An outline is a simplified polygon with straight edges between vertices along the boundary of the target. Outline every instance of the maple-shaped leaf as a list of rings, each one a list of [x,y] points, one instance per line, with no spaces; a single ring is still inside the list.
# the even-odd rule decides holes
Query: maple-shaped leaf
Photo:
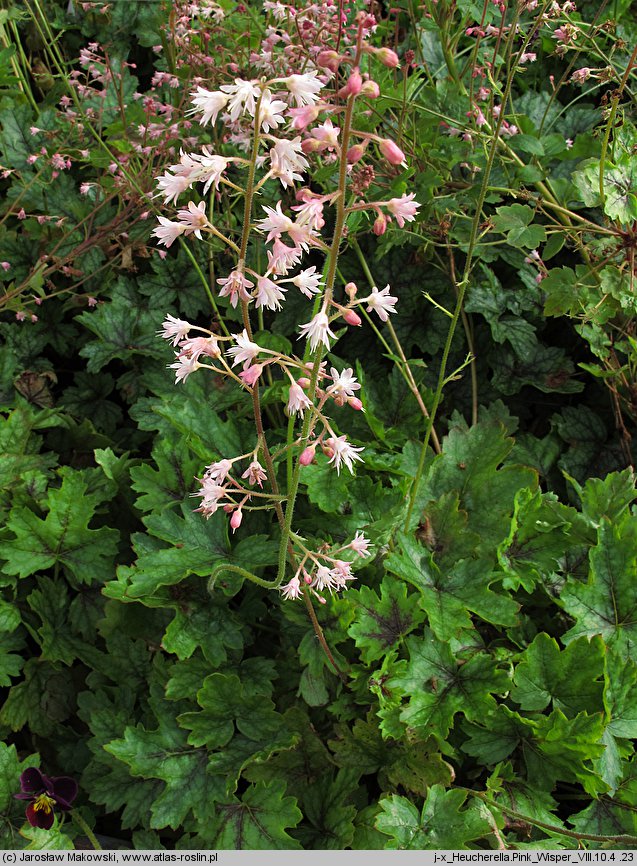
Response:
[[[605,699],[610,719],[608,726],[608,730],[613,736],[621,738],[637,738],[637,665],[632,659],[621,656],[609,649],[606,653],[606,684]]]
[[[612,522],[617,521],[637,496],[637,491],[635,487],[635,477],[632,469],[627,469],[620,472],[611,472],[602,479],[598,478],[589,478],[582,487],[576,486],[582,502],[582,513],[593,525],[598,526],[603,517]]]
[[[297,805],[295,798],[285,795],[285,784],[278,779],[269,783],[258,783],[249,787],[240,799],[234,798],[216,804],[212,829],[205,828],[199,838],[206,842],[206,848],[216,848],[224,850],[297,850],[302,846],[288,834],[287,830],[296,826],[302,818],[302,814]]]
[[[446,790],[440,785],[434,785],[429,790],[421,814],[410,801],[401,796],[393,795],[380,801],[383,812],[376,818],[376,829],[391,837],[385,848],[392,850],[467,850],[470,842],[487,837],[493,832],[494,819],[487,816],[486,806],[473,799],[467,804],[467,792],[456,789]]]
[[[468,514],[460,508],[459,493],[452,491],[429,503],[422,516],[417,536],[431,552],[434,560],[440,569],[445,570],[460,559],[472,558],[480,540],[479,536],[467,530]]]
[[[0,541],[0,558],[6,560],[4,571],[8,574],[23,577],[59,564],[80,583],[103,582],[111,576],[120,532],[104,527],[90,530],[89,525],[97,506],[104,499],[103,495],[89,492],[87,480],[82,475],[71,470],[62,470],[62,484],[60,488],[49,488],[47,495],[47,516],[43,519],[24,506],[13,508],[6,526],[14,537]]]
[[[139,494],[135,505],[144,512],[161,511],[183,501],[193,489],[195,476],[201,471],[201,464],[198,458],[192,456],[185,441],[181,438],[161,437],[156,441],[152,451],[152,457],[157,469],[145,462],[130,469],[133,490]]]
[[[637,641],[637,593],[635,587],[635,578],[637,574],[637,522],[627,510],[618,522],[612,524],[605,519],[598,528],[598,543],[589,553],[590,573],[587,583],[570,578],[562,591],[560,600],[564,610],[576,620],[575,625],[561,637],[565,644],[581,636],[601,635],[606,643],[622,655],[631,655]]]
[[[324,773],[304,793],[300,803],[305,821],[296,834],[304,850],[347,850],[351,845],[354,834],[354,821],[357,811],[355,803],[360,801],[360,771],[355,768],[345,768],[338,771],[335,776],[333,772]]]
[[[578,833],[612,836],[623,834],[637,836],[637,760],[634,754],[630,761],[623,763],[622,778],[613,794],[597,798],[583,810],[569,817],[568,821]],[[633,847],[620,842],[612,846],[619,848]]]
[[[525,488],[517,492],[509,532],[498,548],[499,563],[507,576],[504,585],[513,589],[521,587],[531,593],[536,583],[558,569],[560,561],[571,543],[570,532],[572,524],[582,524],[582,517],[573,509],[560,503],[553,493],[543,493],[537,489]]]
[[[105,595],[121,601],[138,601],[151,606],[172,606],[161,593],[161,588],[179,583],[190,574],[209,576],[215,564],[223,560],[230,564],[238,564],[249,570],[257,569],[276,562],[278,544],[260,534],[244,538],[232,549],[229,541],[227,520],[221,512],[216,514],[206,521],[184,504],[180,513],[173,511],[153,512],[145,517],[144,521],[149,531],[149,536],[137,536],[134,541],[138,556],[135,565],[118,567],[118,580],[110,582],[104,589]],[[159,548],[153,540],[157,538],[173,546]],[[146,539],[152,539],[147,546]]]
[[[469,735],[469,739],[461,746],[462,751],[479,759],[481,763],[488,765],[496,764],[508,757],[531,732],[530,722],[501,703],[492,714],[479,723],[464,723],[461,728]]]
[[[603,712],[604,667],[606,650],[603,640],[598,635],[591,640],[581,638],[570,643],[564,650],[560,650],[556,640],[541,632],[522,654],[514,672],[514,687],[511,692],[512,699],[527,711],[541,711],[553,701],[553,706],[562,710],[567,716],[572,717],[583,711],[590,713]]]
[[[556,781],[579,782],[590,795],[595,796],[608,790],[609,786],[593,768],[593,760],[603,754],[606,747],[601,741],[604,730],[604,720],[602,712],[592,715],[583,712],[569,720],[560,709],[556,709],[548,716],[540,716],[532,720],[526,720],[533,732],[522,745],[530,784],[536,786],[541,790],[551,790]]]
[[[527,467],[511,465],[502,466],[513,446],[513,440],[508,437],[504,426],[497,418],[488,418],[469,428],[461,425],[452,428],[445,439],[443,452],[433,460],[428,476],[419,493],[419,499],[425,507],[432,500],[437,500],[446,493],[456,492],[459,498],[459,505],[467,514],[467,529],[480,538],[479,550],[490,556],[493,550],[507,535],[516,491],[526,487],[533,489],[537,486],[537,474]]]
[[[416,596],[407,596],[407,585],[386,575],[380,587],[380,598],[372,588],[363,586],[358,590],[351,590],[348,594],[347,601],[353,603],[354,619],[347,632],[355,641],[360,650],[363,661],[367,663],[383,657],[392,646],[401,642],[406,634],[414,630],[424,619],[424,615],[415,604]]]
[[[149,779],[158,779],[165,783],[163,789],[152,803],[146,803],[151,815],[150,827],[156,829],[166,827],[179,828],[190,812],[204,825],[209,821],[211,811],[215,802],[223,799],[225,795],[223,779],[208,773],[208,756],[206,750],[194,748],[187,743],[185,733],[168,714],[163,714],[156,730],[146,730],[143,725],[125,727],[123,737],[105,744],[106,751],[128,766],[131,775]]]
[[[22,772],[29,767],[37,766],[39,762],[38,755],[33,755],[20,762],[15,746],[0,743],[0,813],[3,817],[0,821],[0,844],[4,850],[22,847],[17,841],[17,829],[23,821],[24,813],[24,805],[14,797],[20,790],[20,777]]]
[[[438,639],[430,629],[426,628],[422,639],[408,638],[407,642],[410,658],[405,670],[390,678],[386,684],[388,689],[397,688],[409,697],[409,704],[401,713],[400,718],[422,736],[434,735],[445,738],[453,724],[455,715],[460,711],[468,720],[479,720],[494,710],[497,705],[492,694],[502,694],[509,690],[510,682],[507,674],[498,669],[496,663],[487,653],[477,652],[468,662],[461,664],[455,659],[449,644]]]
[[[188,742],[195,746],[206,745],[210,748],[218,748],[226,746],[233,736],[236,729],[251,740],[257,741],[280,732],[283,721],[281,716],[274,711],[274,704],[266,695],[241,681],[235,674],[213,673],[205,679],[202,687],[197,693],[197,701],[202,711],[182,713],[178,718],[179,725],[191,732],[188,736]]]
[[[386,567],[402,579],[408,581],[421,591],[420,604],[427,614],[431,627],[441,641],[459,636],[463,629],[473,628],[470,611],[487,622],[503,625],[512,626],[516,624],[519,605],[507,596],[495,593],[489,587],[498,577],[486,559],[462,560],[444,573],[433,560],[431,552],[418,543],[414,538],[402,534],[398,536],[398,549],[386,558]]]
[[[424,742],[411,742],[383,739],[375,713],[370,713],[367,720],[357,719],[351,729],[345,724],[337,726],[338,739],[329,740],[329,745],[339,766],[358,770],[359,775],[378,774],[378,783],[383,790],[400,786],[406,790],[424,796],[431,785],[438,783],[448,786],[452,783],[454,776],[452,767],[444,760],[437,742],[432,738]]]

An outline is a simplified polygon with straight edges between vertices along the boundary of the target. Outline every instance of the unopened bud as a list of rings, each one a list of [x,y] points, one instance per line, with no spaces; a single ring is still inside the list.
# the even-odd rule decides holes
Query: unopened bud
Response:
[[[315,452],[316,446],[314,443],[313,445],[306,447],[299,457],[299,461],[300,465],[305,466],[309,465],[314,461],[315,457]]]
[[[332,448],[324,444],[322,444],[322,450],[324,455],[329,459],[330,459],[334,456],[334,452]]]
[[[387,225],[387,217],[381,212],[379,212],[373,224],[373,231],[376,236],[381,236],[385,233]]]
[[[353,309],[348,309],[344,312],[343,317],[347,324],[354,326],[359,326],[363,323],[360,317]]]
[[[306,377],[300,377],[297,381],[298,385],[303,388],[308,388],[310,384],[310,379]]]
[[[365,144],[356,144],[349,148],[347,152],[346,158],[348,164],[354,164],[358,162],[363,156],[365,152]]]
[[[232,515],[230,522],[230,526],[234,532],[241,525],[243,514],[241,508],[238,508]]]
[[[231,505],[233,504],[228,503],[223,506],[223,509],[225,513],[230,514],[234,511],[235,506]]]
[[[326,68],[335,73],[337,71],[341,61],[341,57],[335,50],[324,50],[319,53],[316,59],[317,66],[321,68]]]
[[[360,93],[363,85],[363,79],[357,66],[352,71],[344,87],[341,88],[338,92],[339,96],[343,97],[356,96]]]
[[[344,288],[345,292],[352,301],[355,297],[358,290],[356,284],[353,282],[348,282]]]
[[[405,154],[396,144],[396,143],[389,139],[382,139],[378,142],[378,146],[381,153],[390,164],[395,165],[400,165],[405,162]]]
[[[353,409],[357,411],[362,411],[363,407],[362,401],[358,398],[354,397],[350,397],[347,402],[349,406]]]
[[[380,89],[378,83],[370,79],[363,83],[360,93],[363,96],[374,99],[380,97]]]
[[[308,154],[316,152],[322,148],[322,142],[316,139],[312,138],[305,138],[301,144],[301,148],[304,154]]]
[[[375,57],[384,65],[390,68],[396,68],[399,64],[399,58],[395,51],[386,47],[381,47],[375,51]]]

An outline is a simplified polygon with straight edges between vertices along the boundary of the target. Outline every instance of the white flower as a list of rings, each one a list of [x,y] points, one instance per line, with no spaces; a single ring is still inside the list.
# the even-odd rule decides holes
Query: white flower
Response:
[[[187,209],[182,209],[177,212],[177,217],[179,221],[184,227],[184,233],[187,235],[194,233],[197,238],[201,240],[201,230],[210,224],[205,214],[206,202],[203,201],[196,205],[191,201],[187,204]]]
[[[179,353],[175,355],[176,361],[167,367],[176,370],[175,379],[175,385],[182,381],[186,381],[189,375],[201,366],[196,359],[190,357]]]
[[[368,303],[367,312],[375,311],[383,322],[387,322],[389,313],[395,313],[394,307],[397,302],[398,298],[390,295],[390,287],[388,284],[384,289],[379,291],[376,287],[372,287],[372,294],[366,298],[362,299],[359,303]]]
[[[242,271],[233,270],[228,277],[220,278],[216,281],[222,288],[219,293],[220,297],[230,297],[230,303],[235,309],[239,300],[249,302],[253,299],[247,290],[248,288],[252,288],[254,284],[246,278]]]
[[[256,100],[259,95],[259,89],[255,86],[255,82],[241,79],[235,79],[235,85],[222,85],[220,89],[226,94],[228,94],[228,107],[231,121],[236,121],[242,113],[247,113],[254,118],[256,107]]]
[[[259,230],[268,232],[266,243],[274,239],[280,238],[283,233],[289,231],[294,225],[293,219],[282,213],[282,204],[279,200],[274,209],[267,206],[263,206],[263,210],[267,213],[267,217],[256,221],[256,226]]]
[[[316,265],[302,271],[294,277],[289,280],[296,286],[297,286],[304,295],[309,298],[316,294],[320,293],[320,287],[324,282],[320,279],[320,275],[316,273]]]
[[[257,484],[261,489],[263,485],[262,482],[267,479],[267,475],[261,464],[256,459],[250,463],[248,468],[241,476],[242,479],[247,479],[248,483],[252,485]]]
[[[295,576],[284,586],[280,590],[283,598],[287,600],[294,599],[298,599],[302,594],[299,577]]]
[[[320,311],[310,322],[305,324],[300,327],[301,336],[304,336],[309,339],[311,351],[315,351],[321,342],[329,351],[330,346],[329,337],[335,338],[335,336],[329,328],[329,322],[328,317],[324,311]]]
[[[257,356],[261,349],[258,345],[249,339],[245,328],[241,334],[232,334],[238,345],[228,349],[226,354],[230,355],[233,359],[232,366],[235,366],[243,361],[245,370]]]
[[[299,384],[294,382],[290,385],[288,402],[287,407],[291,415],[297,413],[303,418],[304,410],[310,406],[311,402]]]
[[[286,103],[281,100],[273,99],[270,91],[266,89],[262,95],[259,111],[259,121],[261,126],[265,133],[269,132],[271,128],[275,128],[284,123],[284,118],[282,114],[287,108]]]
[[[176,346],[182,338],[187,337],[192,325],[186,321],[178,319],[168,313],[162,325],[163,330],[156,333],[164,339],[173,340],[172,346]]]
[[[218,342],[214,336],[206,337],[200,336],[194,338],[185,340],[181,343],[182,355],[187,355],[194,360],[198,360],[202,354],[208,357],[215,358],[219,358],[221,354]]]
[[[420,206],[418,202],[414,201],[415,197],[415,193],[411,193],[400,198],[392,198],[387,204],[388,209],[395,217],[400,228],[404,227],[404,223],[414,221],[417,211]]]
[[[199,112],[203,113],[200,122],[203,126],[209,122],[214,124],[220,111],[225,108],[229,100],[229,98],[219,91],[210,91],[202,87],[197,87],[196,91],[191,94],[191,101],[194,106],[193,113]]]
[[[204,476],[204,480],[209,480],[222,484],[225,480],[232,467],[232,461],[227,459],[223,459],[207,466]]]
[[[331,437],[325,440],[325,444],[332,450],[333,455],[328,462],[334,464],[338,474],[340,474],[341,465],[345,465],[353,475],[353,461],[363,461],[363,458],[359,456],[359,452],[365,450],[361,447],[357,447],[350,445],[347,441],[346,436],[338,437]]]
[[[297,106],[311,105],[315,103],[319,100],[318,93],[324,85],[319,81],[315,72],[301,74],[294,74],[282,80],[289,91],[292,95]]]
[[[176,204],[176,199],[192,185],[189,174],[175,175],[167,173],[157,178],[157,184],[164,197],[165,204]]]
[[[172,221],[160,216],[158,219],[160,225],[153,230],[152,235],[158,239],[159,244],[164,244],[167,248],[182,234],[186,231],[186,226],[181,223]]]
[[[266,276],[259,276],[257,280],[257,285],[256,308],[265,307],[272,310],[281,310],[281,305],[280,301],[284,299],[285,288],[280,287]]]
[[[331,368],[332,384],[327,389],[327,393],[335,397],[342,405],[348,397],[354,397],[354,391],[359,390],[361,387],[353,373],[353,368],[346,368],[340,373],[333,367]]]
[[[364,558],[371,554],[369,547],[371,546],[371,542],[366,538],[362,532],[357,531],[354,538],[350,543],[348,547],[356,552],[360,556]]]
[[[301,138],[298,136],[291,140],[277,140],[270,150],[271,170],[272,176],[279,179],[285,189],[296,180],[303,180],[301,172],[308,168],[309,164],[303,154],[301,147]]]

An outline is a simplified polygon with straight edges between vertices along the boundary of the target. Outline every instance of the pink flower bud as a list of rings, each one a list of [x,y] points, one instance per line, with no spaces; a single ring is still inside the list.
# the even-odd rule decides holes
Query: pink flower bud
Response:
[[[316,446],[314,443],[313,445],[306,447],[299,457],[299,463],[303,466],[309,465],[314,461],[315,457],[315,452]]]
[[[405,162],[405,155],[401,149],[391,139],[383,139],[378,142],[378,146],[381,153],[390,164],[395,165],[400,165]]]
[[[332,448],[324,444],[322,444],[322,450],[324,455],[329,459],[330,459],[334,456],[334,452]]]
[[[379,212],[373,224],[373,231],[376,236],[381,236],[385,233],[387,225],[387,217],[381,212]]]
[[[336,51],[330,50],[324,50],[319,53],[316,59],[316,64],[321,68],[326,68],[335,73],[337,71],[341,61],[341,56]]]
[[[363,156],[365,152],[365,144],[356,144],[349,148],[346,156],[348,164],[354,164],[358,162]]]
[[[322,143],[316,139],[312,138],[307,138],[302,141],[301,146],[302,151],[306,155],[313,153],[317,151],[322,148]]]
[[[386,47],[380,47],[375,53],[376,58],[384,65],[390,68],[396,68],[399,64],[399,58],[395,51]]]
[[[232,504],[228,503],[222,506],[225,513],[230,514],[234,511],[234,507]]]
[[[230,522],[230,526],[234,532],[241,525],[243,514],[241,508],[238,508],[232,515]]]
[[[2,261],[1,263],[0,261],[0,266],[4,271],[8,271],[11,267],[11,264],[7,261]]]
[[[345,285],[344,289],[350,300],[354,299],[356,295],[358,290],[356,284],[353,282],[349,282]]]
[[[363,83],[360,93],[363,96],[374,99],[380,97],[380,89],[378,84],[374,81],[370,79]]]
[[[358,314],[352,309],[347,309],[343,315],[343,317],[347,324],[354,326],[359,326],[362,324],[362,320]]]
[[[357,411],[362,411],[363,407],[362,401],[356,397],[349,397],[347,402],[349,406],[353,409]]]
[[[357,66],[352,71],[345,86],[338,91],[339,96],[343,97],[356,96],[360,93],[363,85],[362,77]]]
[[[297,381],[301,388],[308,388],[310,384],[310,379],[306,377],[300,377]]]

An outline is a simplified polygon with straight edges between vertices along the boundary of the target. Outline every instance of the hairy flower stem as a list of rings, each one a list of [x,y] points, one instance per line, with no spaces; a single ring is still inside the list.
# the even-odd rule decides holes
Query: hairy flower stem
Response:
[[[102,848],[94,833],[77,810],[73,810],[71,813],[73,821],[84,833],[87,837],[94,850],[102,850]]]
[[[431,433],[446,381],[446,370],[452,343],[463,306],[464,298],[473,267],[473,260],[481,223],[483,206],[489,187],[489,181],[500,140],[500,134],[505,112],[501,112],[496,123],[478,197],[467,250],[462,280],[457,285],[457,297],[452,319],[448,332],[441,361],[437,386],[430,412],[430,416],[421,449],[418,467],[411,488],[405,523],[405,532],[409,531],[414,507],[418,490],[424,469]],[[507,105],[517,64],[508,62],[508,74],[502,101],[502,105]],[[519,16],[519,7],[517,7],[511,23],[510,33],[507,45],[507,60],[510,61],[513,42]],[[518,57],[525,49],[526,43],[518,50]]]
[[[481,800],[486,804],[508,815],[513,818],[556,834],[579,840],[596,841],[610,843],[621,843],[628,847],[637,845],[637,837],[627,834],[613,835],[603,835],[580,833],[546,823],[535,818],[519,812],[492,800],[489,796],[483,793],[464,788],[468,793]]]

